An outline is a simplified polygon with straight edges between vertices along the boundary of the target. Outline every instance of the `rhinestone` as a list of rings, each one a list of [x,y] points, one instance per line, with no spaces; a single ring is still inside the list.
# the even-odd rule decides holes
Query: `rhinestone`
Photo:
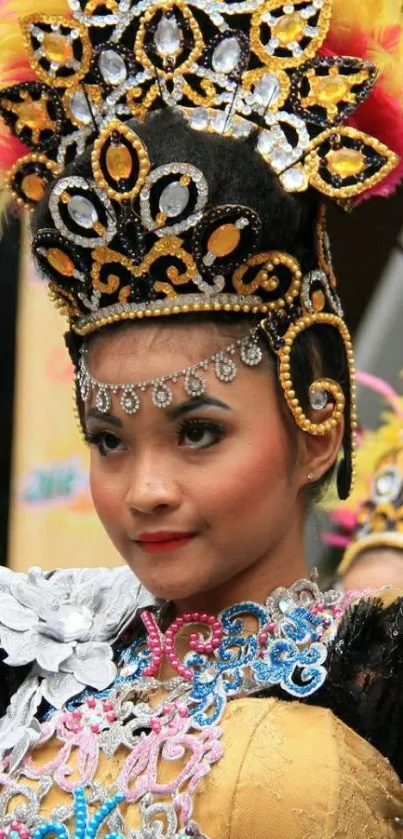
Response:
[[[393,475],[390,473],[386,473],[380,477],[375,481],[376,492],[380,495],[384,496],[389,494],[390,490],[393,485]]]
[[[140,400],[138,394],[132,389],[128,388],[123,391],[120,401],[121,406],[123,411],[128,414],[135,414],[139,410],[140,406]]]
[[[263,353],[260,347],[256,342],[251,340],[246,342],[241,345],[240,353],[241,361],[248,366],[252,367],[260,364],[263,358]]]
[[[46,33],[43,38],[42,45],[46,58],[53,62],[55,62],[60,65],[72,59],[73,57],[73,49],[70,43],[66,37],[60,34],[54,33]]]
[[[228,121],[227,114],[221,111],[216,114],[216,115],[212,121],[212,128],[218,133],[224,133]]]
[[[258,151],[263,155],[269,155],[273,148],[276,139],[271,132],[267,131],[262,131],[259,135],[257,146]]]
[[[81,397],[84,402],[89,398],[91,391],[91,383],[88,377],[86,376],[81,378],[79,383],[80,387],[80,391]]]
[[[156,46],[159,53],[164,56],[176,56],[180,49],[181,41],[181,31],[175,19],[171,18],[163,17],[160,21],[156,29],[154,40]]]
[[[164,189],[160,197],[159,204],[160,210],[170,218],[174,218],[182,213],[188,204],[190,195],[188,187],[177,182],[173,182]]]
[[[365,159],[363,151],[351,148],[341,148],[341,149],[329,151],[326,157],[328,168],[331,173],[344,179],[356,176],[365,170]]]
[[[304,20],[298,12],[288,15],[283,15],[273,27],[273,34],[275,38],[277,38],[281,46],[287,46],[294,42],[299,40],[303,34],[306,24]]]
[[[235,362],[227,356],[222,356],[217,358],[215,364],[215,371],[216,377],[221,381],[226,382],[231,382],[235,379],[237,372],[237,368]]]
[[[92,119],[91,112],[84,91],[76,90],[71,97],[70,102],[70,108],[73,115],[77,120],[85,125],[90,124]]]
[[[46,255],[47,260],[51,267],[55,269],[59,273],[64,276],[69,277],[73,276],[75,268],[74,263],[67,254],[58,248],[52,247],[47,250]]]
[[[349,83],[347,78],[340,75],[332,76],[325,77],[317,84],[317,98],[319,103],[325,105],[329,105],[337,103],[343,100],[349,91]]]
[[[106,388],[102,388],[98,391],[95,402],[95,407],[102,413],[106,413],[110,410],[111,406],[111,397],[109,392]]]
[[[127,78],[128,73],[124,59],[115,51],[111,49],[108,49],[101,52],[99,63],[99,69],[105,81],[109,84],[115,86],[124,82]]]
[[[266,107],[269,104],[275,103],[278,99],[281,93],[281,86],[279,81],[275,75],[270,73],[264,73],[254,87],[254,99],[257,103]]]
[[[39,201],[44,195],[44,185],[42,180],[38,174],[32,173],[24,177],[21,184],[21,188],[24,193],[26,197],[34,201]]]
[[[307,188],[308,184],[306,173],[304,171],[302,167],[294,167],[289,169],[281,175],[281,183],[285,190],[290,192],[303,190]]]
[[[318,289],[313,292],[311,297],[313,306],[315,312],[321,312],[325,308],[326,298],[324,292],[320,289]]]
[[[199,130],[203,130],[207,128],[209,119],[207,111],[203,108],[195,108],[191,116],[191,125],[194,129]]]
[[[106,153],[105,163],[108,172],[113,179],[117,181],[121,179],[128,179],[132,173],[133,167],[133,163],[131,155],[126,145],[122,143],[117,143],[119,144],[109,146]]]
[[[153,403],[156,407],[165,408],[171,404],[173,400],[173,395],[171,390],[164,382],[158,382],[154,385],[151,398]]]
[[[273,152],[270,158],[271,165],[276,172],[280,172],[290,165],[292,161],[290,158],[290,154],[281,149]]]
[[[309,401],[311,406],[313,410],[319,411],[325,408],[328,402],[328,397],[326,391],[321,389],[311,389],[309,395]]]
[[[206,383],[204,379],[196,373],[192,372],[187,372],[184,382],[184,389],[189,396],[194,397],[200,397],[205,393],[206,389]]]
[[[287,614],[288,611],[293,607],[293,603],[290,599],[283,598],[279,601],[278,606],[280,610],[283,614]]]
[[[241,236],[239,230],[235,224],[230,223],[222,225],[212,232],[208,240],[207,245],[208,251],[217,257],[224,257],[234,252],[239,244]]]
[[[98,214],[95,207],[88,199],[81,195],[75,195],[70,200],[67,206],[68,213],[73,221],[80,227],[87,229],[91,229],[98,220]]]
[[[223,40],[214,50],[212,58],[212,65],[215,72],[227,74],[233,72],[239,62],[241,55],[241,48],[237,38],[231,37]]]
[[[249,136],[252,130],[252,125],[247,122],[242,120],[237,120],[234,124],[232,132],[232,136],[240,138],[244,138]]]

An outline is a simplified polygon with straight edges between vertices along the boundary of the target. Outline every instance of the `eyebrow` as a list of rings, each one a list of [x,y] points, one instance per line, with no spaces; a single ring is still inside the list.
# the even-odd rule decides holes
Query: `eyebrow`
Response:
[[[92,419],[103,421],[120,428],[122,428],[123,424],[121,420],[117,417],[107,412],[106,413],[102,412],[95,408],[93,408],[88,411],[88,413],[85,420]]]
[[[206,407],[216,407],[226,411],[231,411],[230,406],[216,398],[205,395],[192,398],[189,400],[167,409],[166,413],[171,420],[175,420],[187,413]]]

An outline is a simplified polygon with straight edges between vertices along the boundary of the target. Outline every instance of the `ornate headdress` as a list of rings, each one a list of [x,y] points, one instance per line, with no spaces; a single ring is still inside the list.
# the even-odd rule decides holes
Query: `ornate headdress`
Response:
[[[213,203],[209,175],[194,159],[178,159],[166,135],[163,158],[153,150],[153,112],[165,107],[180,113],[195,144],[228,137],[245,143],[262,165],[267,164],[283,193],[302,193],[310,187],[347,205],[391,176],[400,159],[384,143],[346,122],[370,94],[378,74],[374,64],[362,58],[336,55],[324,45],[331,19],[331,0],[298,0],[292,3],[275,0],[163,0],[68,0],[67,15],[33,13],[21,19],[23,38],[30,65],[28,73],[16,55],[11,56],[4,78],[21,80],[0,90],[0,113],[19,143],[6,183],[18,202],[32,208],[47,194],[47,221],[37,223],[32,248],[39,266],[50,282],[51,295],[68,317],[70,330],[82,338],[103,326],[125,320],[193,312],[232,312],[264,316],[261,324],[278,359],[280,383],[298,426],[311,434],[324,434],[341,420],[347,399],[339,382],[325,378],[310,383],[311,407],[322,409],[328,400],[334,405],[330,420],[312,423],[297,396],[292,376],[292,347],[299,336],[317,325],[335,329],[344,345],[350,376],[346,434],[351,442],[355,427],[352,349],[337,293],[322,209],[318,218],[315,266],[304,275],[298,259],[287,251],[269,249],[261,242],[262,218],[255,208],[239,203]],[[108,395],[107,386],[91,378],[83,355],[78,376],[84,396],[93,387]],[[137,389],[128,385],[122,402],[131,413],[138,408]],[[257,363],[258,349],[242,346],[245,363]],[[342,495],[349,493],[351,463],[343,481]],[[82,174],[68,165],[82,154]],[[10,140],[4,157],[11,163]],[[195,370],[185,371],[185,380],[194,377]]]
[[[357,373],[358,380],[387,399],[390,407],[382,416],[382,423],[377,431],[363,431],[357,455],[355,487],[349,501],[331,511],[330,517],[337,530],[326,535],[326,542],[345,551],[337,572],[341,577],[363,551],[386,547],[398,548],[403,551],[403,401],[389,385],[376,377],[362,373]]]

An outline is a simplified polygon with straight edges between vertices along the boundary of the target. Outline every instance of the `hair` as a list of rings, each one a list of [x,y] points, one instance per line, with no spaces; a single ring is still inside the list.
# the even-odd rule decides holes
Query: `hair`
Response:
[[[285,192],[278,179],[256,150],[256,133],[244,140],[193,131],[176,110],[168,109],[151,113],[144,122],[130,121],[129,125],[145,143],[153,166],[185,161],[202,170],[207,181],[211,205],[238,204],[252,208],[262,220],[262,249],[285,251],[297,259],[304,274],[317,267],[316,234],[319,200],[317,193],[309,188],[306,192],[292,195]],[[342,387],[346,398],[345,424],[349,427],[350,395],[347,359],[342,340],[335,329],[321,324],[300,334],[294,343],[291,364],[296,395],[305,411],[309,411],[309,385],[318,376],[336,379]],[[91,149],[84,154],[68,165],[62,176],[78,175],[91,180]],[[245,315],[222,315],[206,313],[190,315],[204,322],[234,323],[238,320],[245,323],[246,329],[253,324],[253,318]],[[54,227],[46,195],[39,205],[33,217],[33,231]],[[70,330],[66,335],[66,342],[73,364],[77,365],[82,340]],[[316,501],[320,497],[333,471],[333,467],[326,475],[310,487],[310,501]],[[348,430],[343,440],[345,459],[350,437]],[[103,331],[121,328],[122,324],[102,327]],[[274,359],[273,352],[266,340],[268,354]],[[279,394],[284,403],[281,387],[276,377]],[[77,391],[77,399],[81,422],[80,399]],[[349,483],[348,477],[344,476],[344,483]]]

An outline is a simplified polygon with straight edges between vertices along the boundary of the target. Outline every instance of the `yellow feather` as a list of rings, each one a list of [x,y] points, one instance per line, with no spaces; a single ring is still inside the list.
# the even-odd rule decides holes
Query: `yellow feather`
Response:
[[[8,84],[12,84],[15,79],[16,67],[27,65],[27,59],[23,44],[20,23],[21,18],[33,14],[71,14],[66,0],[29,0],[8,0],[4,3],[0,2],[0,34],[1,42],[0,59],[0,83],[3,87]],[[9,71],[10,62],[14,70]]]

